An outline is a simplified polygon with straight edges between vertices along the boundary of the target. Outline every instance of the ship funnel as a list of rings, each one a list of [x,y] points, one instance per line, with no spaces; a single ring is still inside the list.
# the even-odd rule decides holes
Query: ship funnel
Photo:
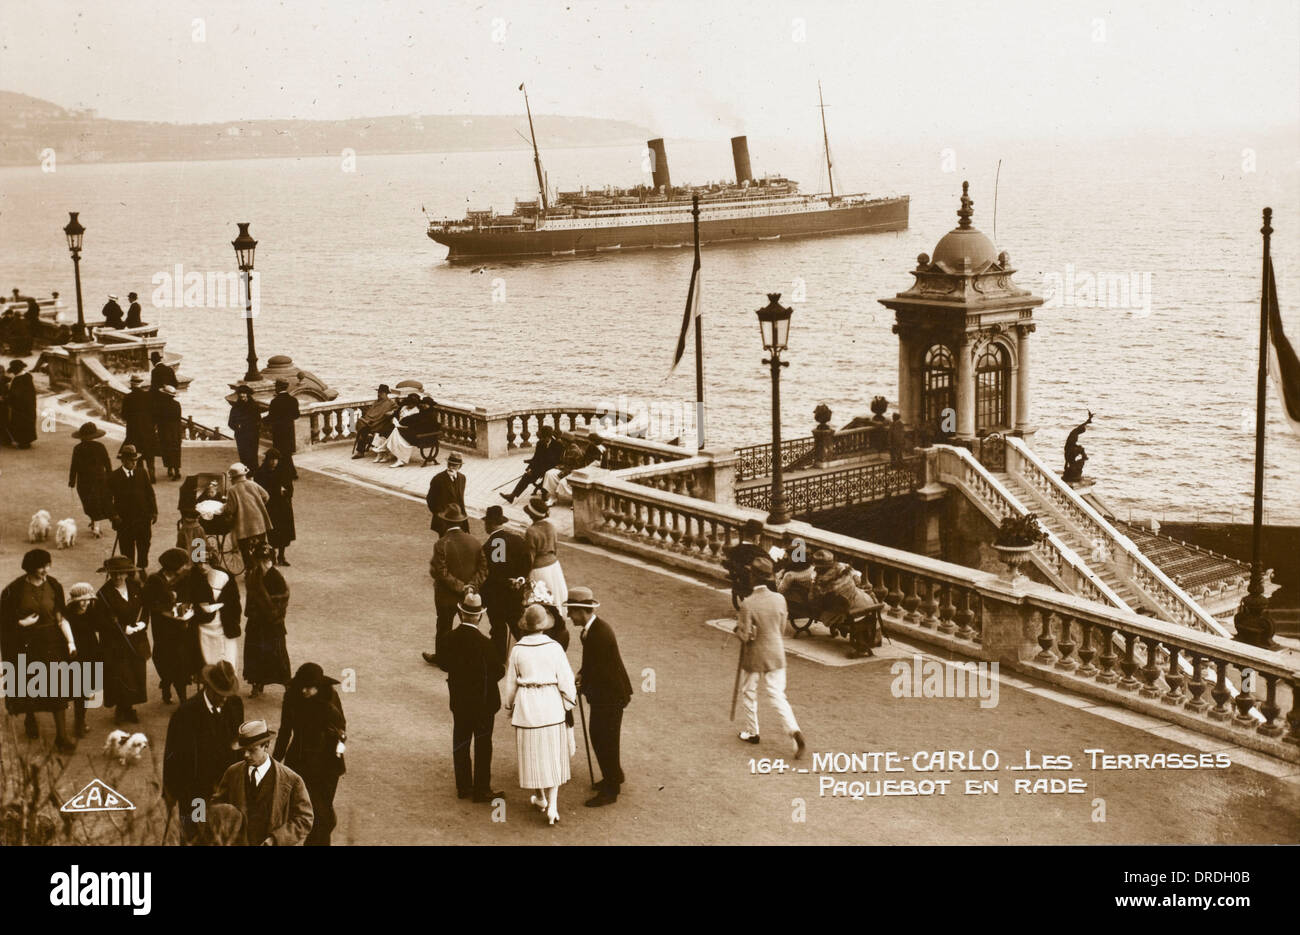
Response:
[[[739,136],[731,138],[731,143],[736,174],[736,179],[738,186],[753,179],[746,136]]]
[[[651,153],[651,168],[653,179],[653,184],[656,189],[662,188],[667,189],[671,187],[666,151],[663,139],[659,138],[647,141],[647,147]]]

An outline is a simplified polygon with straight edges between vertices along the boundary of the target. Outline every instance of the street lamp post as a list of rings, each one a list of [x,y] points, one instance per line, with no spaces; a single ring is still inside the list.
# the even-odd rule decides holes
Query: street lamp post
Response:
[[[254,265],[254,254],[257,243],[248,232],[250,222],[237,222],[239,230],[237,238],[231,242],[236,252],[238,267],[243,274],[246,299],[247,358],[248,369],[243,379],[249,383],[258,381],[262,378],[258,368],[255,349],[251,287],[251,278]]]
[[[784,525],[792,520],[784,498],[781,450],[780,400],[780,370],[789,363],[781,360],[781,354],[787,347],[790,321],[793,311],[792,307],[782,307],[779,303],[780,293],[768,293],[769,305],[756,311],[759,322],[764,348],[770,356],[761,362],[770,365],[772,382],[772,482],[770,504],[770,513],[767,519],[768,525]]]
[[[73,332],[74,341],[80,343],[87,341],[87,334],[85,326],[82,293],[79,271],[79,260],[85,228],[78,221],[78,212],[69,212],[70,219],[64,230],[74,265],[75,284],[77,307],[77,323]]]

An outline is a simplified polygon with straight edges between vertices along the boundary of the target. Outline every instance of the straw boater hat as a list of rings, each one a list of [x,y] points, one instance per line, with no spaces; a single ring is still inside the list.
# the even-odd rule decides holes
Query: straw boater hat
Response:
[[[576,607],[594,610],[600,606],[599,602],[595,600],[594,595],[591,589],[586,587],[574,587],[569,590],[566,606],[570,608]]]
[[[438,518],[452,524],[458,524],[466,522],[469,519],[461,509],[458,504],[451,503],[438,514]]]
[[[549,506],[545,495],[535,495],[529,499],[528,503],[525,505],[524,510],[529,516],[536,520],[544,519],[549,516]]]
[[[463,457],[457,452],[453,451],[448,455],[447,460],[448,467],[453,465],[458,466],[463,465]]]
[[[467,592],[458,603],[458,610],[462,616],[475,616],[483,613],[483,603],[480,595],[476,592],[471,590]]]
[[[243,750],[268,741],[275,736],[277,732],[269,728],[266,721],[261,719],[254,719],[241,724],[236,738],[231,745],[231,750]]]
[[[116,573],[130,573],[138,570],[131,559],[123,555],[113,555],[105,561],[103,565],[97,570],[97,573],[113,574]]]
[[[157,388],[162,392],[173,397],[177,395],[177,389],[169,384],[162,384]]]
[[[85,422],[77,431],[72,433],[72,437],[82,440],[88,440],[102,437],[106,434],[103,430],[98,428],[94,422]]]
[[[107,294],[107,296],[110,300],[117,301],[118,297],[116,294],[110,294]]]
[[[200,671],[199,678],[200,682],[221,697],[232,697],[238,694],[240,685],[239,680],[232,665],[224,659],[217,663],[204,666]]]

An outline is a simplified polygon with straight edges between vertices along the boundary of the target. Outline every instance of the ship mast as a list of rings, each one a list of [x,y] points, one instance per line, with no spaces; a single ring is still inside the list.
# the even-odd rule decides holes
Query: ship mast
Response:
[[[535,165],[542,207],[543,216],[547,212],[548,208],[547,194],[535,134],[532,117],[525,86],[522,82],[519,88],[524,94],[534,154]]]
[[[823,127],[824,148],[828,173],[828,182],[830,195],[833,200],[834,193],[831,158],[829,151],[829,144],[825,118],[825,107],[822,96],[822,92],[820,81],[818,81],[819,101],[819,106]]]

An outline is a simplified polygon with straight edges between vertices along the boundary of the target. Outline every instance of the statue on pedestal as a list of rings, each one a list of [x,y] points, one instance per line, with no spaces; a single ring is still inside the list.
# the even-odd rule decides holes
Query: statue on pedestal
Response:
[[[1094,415],[1089,409],[1087,419],[1072,430],[1067,437],[1064,448],[1064,463],[1063,479],[1067,482],[1076,482],[1081,480],[1084,465],[1088,459],[1085,449],[1078,442],[1079,436],[1085,432],[1088,425],[1092,422]]]

